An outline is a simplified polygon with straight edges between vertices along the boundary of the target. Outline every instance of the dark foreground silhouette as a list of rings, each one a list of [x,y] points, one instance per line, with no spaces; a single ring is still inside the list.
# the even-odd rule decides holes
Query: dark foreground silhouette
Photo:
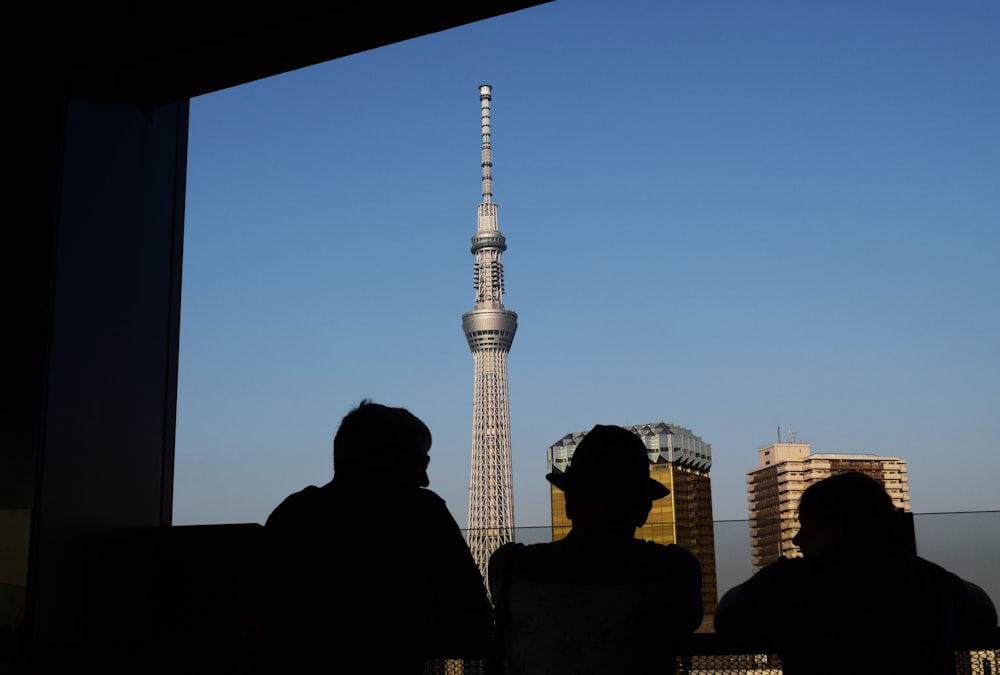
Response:
[[[825,479],[809,487],[801,497],[799,509],[800,530],[794,540],[804,557],[779,559],[724,595],[713,618],[717,634],[739,640],[764,640],[780,658],[784,675],[866,674],[903,673],[910,675],[955,673],[953,662],[956,638],[972,639],[993,634],[998,620],[993,603],[981,588],[906,550],[901,534],[900,515],[880,483],[864,474],[851,471]]]
[[[345,416],[334,439],[334,478],[322,487],[310,486],[287,497],[270,515],[263,528],[256,570],[257,616],[261,625],[264,648],[263,669],[273,672],[357,672],[422,673],[425,659],[486,652],[492,629],[492,610],[483,580],[458,525],[440,497],[426,487],[431,433],[423,422],[404,409],[383,406],[366,400]]]
[[[497,651],[493,667],[513,675],[558,674],[663,673],[673,661],[678,637],[696,630],[703,617],[700,566],[695,556],[685,548],[635,539],[635,531],[645,523],[654,500],[667,496],[670,490],[649,477],[648,455],[640,437],[621,427],[597,425],[580,441],[567,472],[547,474],[547,479],[566,493],[566,514],[574,526],[564,540],[534,545],[508,544],[498,549],[489,560],[489,584],[497,615]]]

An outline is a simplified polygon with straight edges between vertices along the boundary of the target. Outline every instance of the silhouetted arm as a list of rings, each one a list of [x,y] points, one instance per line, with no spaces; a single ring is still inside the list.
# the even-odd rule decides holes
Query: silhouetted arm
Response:
[[[491,595],[495,603],[502,596],[510,569],[510,562],[517,549],[520,545],[513,543],[502,544],[491,556],[488,565],[488,584]]]
[[[731,639],[751,641],[766,639],[765,624],[763,618],[758,612],[753,603],[751,595],[742,584],[727,591],[719,601],[714,617],[714,628],[717,633]]]
[[[428,531],[426,536],[433,542],[433,558],[427,561],[434,586],[432,594],[436,608],[431,617],[443,630],[452,634],[447,639],[460,646],[461,650],[470,653],[487,649],[493,633],[493,607],[487,594],[485,582],[458,525],[448,510],[444,501],[435,495],[427,506],[428,512],[424,518]]]
[[[671,545],[667,548],[672,557],[669,576],[672,582],[671,597],[671,627],[676,634],[684,634],[694,632],[700,625],[704,617],[704,610],[702,594],[702,575],[700,563],[695,555],[687,549],[676,545]]]
[[[961,636],[967,636],[973,640],[978,638],[995,634],[998,622],[996,607],[986,592],[976,584],[962,580],[964,592],[959,607],[957,634]]]

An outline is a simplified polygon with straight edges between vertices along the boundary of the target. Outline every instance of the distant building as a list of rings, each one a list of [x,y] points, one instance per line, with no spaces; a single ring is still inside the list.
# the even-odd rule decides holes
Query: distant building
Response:
[[[779,443],[763,446],[758,450],[759,466],[748,472],[748,494],[753,572],[783,557],[799,557],[799,550],[791,541],[798,530],[797,511],[802,492],[811,485],[830,476],[850,471],[857,471],[867,474],[882,484],[898,508],[910,511],[906,461],[897,457],[884,457],[871,454],[810,454],[810,444],[801,442]]]
[[[636,532],[639,538],[666,544],[675,543],[691,550],[701,562],[703,577],[703,598],[706,616],[714,613],[718,598],[711,488],[709,473],[712,462],[710,445],[687,429],[675,424],[659,422],[625,427],[642,438],[649,453],[651,477],[670,489],[672,493],[665,498],[655,501],[646,524]],[[548,448],[548,472],[565,472],[571,463],[574,451],[587,432],[574,432],[566,435]],[[552,541],[563,539],[571,528],[571,523],[565,516],[565,493],[551,484]]]

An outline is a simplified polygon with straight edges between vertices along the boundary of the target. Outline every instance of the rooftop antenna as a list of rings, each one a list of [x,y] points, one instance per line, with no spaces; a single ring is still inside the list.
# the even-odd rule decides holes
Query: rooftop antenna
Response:
[[[777,443],[781,445],[781,435],[780,422],[777,426]]]

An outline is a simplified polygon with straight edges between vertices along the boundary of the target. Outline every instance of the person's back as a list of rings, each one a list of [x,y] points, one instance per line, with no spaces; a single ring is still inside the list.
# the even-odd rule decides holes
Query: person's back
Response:
[[[526,546],[510,545],[497,551],[491,566],[498,570],[508,566],[506,636],[509,645],[507,657],[508,673],[668,673],[679,635],[692,632],[700,624],[700,573],[697,561],[687,549],[634,539],[630,536],[575,526],[565,539],[553,543]]]
[[[393,444],[393,419],[401,413],[365,402],[361,407],[379,420],[369,432],[383,439],[382,458],[366,463],[339,460],[333,480],[321,487],[311,486],[286,498],[270,515],[263,529],[259,556],[261,613],[270,668],[290,671],[312,669],[346,672],[361,668],[371,672],[420,673],[425,658],[451,655],[433,650],[487,644],[492,619],[483,581],[460,530],[441,498],[426,488],[426,453],[431,439],[417,442],[424,456]],[[336,452],[348,454],[344,447],[358,441],[342,441]],[[376,448],[362,449],[363,456]]]
[[[758,573],[743,589],[748,601],[754,604],[757,624],[780,658],[785,675],[837,673],[946,673],[949,668],[962,581],[938,566],[911,555],[852,562],[833,559],[786,558]],[[726,603],[720,603],[717,630],[725,634]]]
[[[729,637],[766,640],[780,657],[784,675],[819,675],[848,672],[861,674],[895,672],[932,675],[949,672],[957,633],[989,629],[997,623],[991,600],[981,590],[939,566],[904,550],[899,544],[895,509],[879,483],[862,474],[849,472],[815,484],[803,494],[800,507],[801,529],[795,540],[805,557],[778,560],[724,595],[715,614],[715,631]]]
[[[644,521],[653,500],[669,494],[665,487],[649,478],[647,455],[639,437],[624,429],[599,425],[579,444],[567,474],[549,474],[548,479],[566,492],[567,513],[574,525],[564,540],[532,545],[507,544],[496,551],[490,561],[490,588],[497,606],[497,618],[507,672],[512,675],[550,674],[663,673],[672,669],[677,638],[696,629],[702,618],[700,564],[691,552],[674,544],[668,546],[633,538],[635,531]],[[630,456],[636,460],[625,470],[638,480],[624,481],[625,488],[616,487],[615,462]]]

